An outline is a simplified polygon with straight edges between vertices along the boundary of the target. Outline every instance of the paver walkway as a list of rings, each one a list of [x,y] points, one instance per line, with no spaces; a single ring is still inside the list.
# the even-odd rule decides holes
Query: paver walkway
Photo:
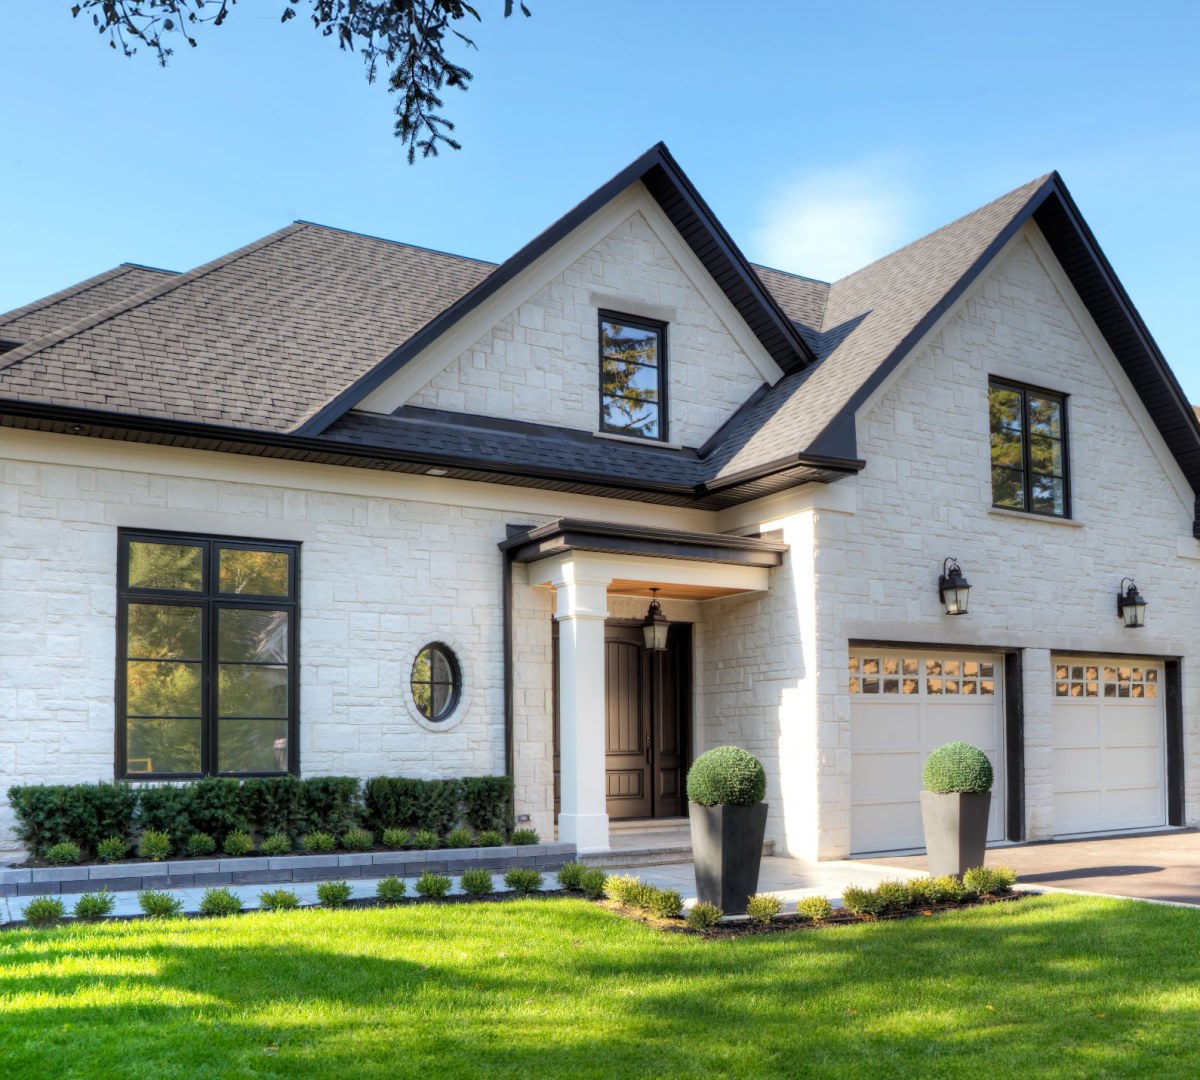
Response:
[[[1012,867],[1024,885],[1053,887],[1141,899],[1150,899],[1200,905],[1200,830],[1188,829],[1162,833],[1033,843],[989,848],[985,863]],[[889,858],[863,857],[861,864],[897,871],[926,870],[925,856],[905,856]]]

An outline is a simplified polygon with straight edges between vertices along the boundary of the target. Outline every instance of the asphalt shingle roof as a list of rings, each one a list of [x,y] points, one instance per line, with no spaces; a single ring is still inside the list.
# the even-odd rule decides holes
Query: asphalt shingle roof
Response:
[[[299,221],[225,257],[178,276],[122,267],[3,318],[35,328],[57,320],[53,331],[0,357],[0,398],[288,434],[497,268],[492,264]],[[1013,221],[1045,181],[1043,177],[832,284],[759,266],[753,269],[818,357],[816,365],[786,376],[753,406],[743,409],[707,455],[601,441],[589,435],[407,408],[390,417],[348,412],[318,438],[336,444],[478,457],[519,466],[605,472],[616,480],[650,476],[665,483],[710,484],[802,455],[897,351]]]
[[[289,431],[495,268],[491,264],[306,223],[298,222],[209,264],[173,278],[125,302],[56,329],[56,333],[0,356],[0,398],[51,402],[101,410],[233,426],[280,433]]]
[[[0,315],[0,341],[25,343],[33,341],[75,321],[84,318],[115,304],[121,303],[174,276],[175,272],[126,263],[49,296]]]

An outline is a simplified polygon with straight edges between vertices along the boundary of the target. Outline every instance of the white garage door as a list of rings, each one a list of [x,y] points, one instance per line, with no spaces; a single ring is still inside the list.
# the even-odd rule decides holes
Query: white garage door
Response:
[[[919,650],[856,649],[850,655],[852,816],[851,847],[854,854],[924,848],[919,799],[923,763],[932,750],[950,741],[966,741],[986,752],[995,770],[988,840],[1003,840],[1003,662],[999,655]]]
[[[1055,830],[1058,835],[1156,827],[1166,824],[1163,676],[1162,664],[1134,659],[1055,657],[1052,720],[1054,752]]]

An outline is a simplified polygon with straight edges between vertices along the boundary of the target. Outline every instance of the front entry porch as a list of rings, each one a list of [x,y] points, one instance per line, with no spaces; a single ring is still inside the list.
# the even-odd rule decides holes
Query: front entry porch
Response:
[[[781,564],[787,548],[782,542],[754,538],[562,520],[514,536],[500,546],[517,562],[527,564],[528,585],[554,589],[557,636],[555,674],[557,710],[558,836],[582,852],[609,851],[609,818],[677,817],[686,812],[683,784],[692,753],[705,748],[687,723],[692,711],[690,668],[690,637],[684,627],[674,627],[675,652],[647,660],[639,623],[612,619],[613,597],[638,598],[648,605],[654,589],[662,600],[704,601],[739,594],[768,592],[770,569]]]

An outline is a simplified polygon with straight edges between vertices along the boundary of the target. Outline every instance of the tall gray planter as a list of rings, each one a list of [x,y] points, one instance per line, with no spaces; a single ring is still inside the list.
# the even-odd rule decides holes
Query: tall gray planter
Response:
[[[764,802],[748,806],[723,804],[710,807],[691,802],[689,812],[698,900],[719,906],[726,915],[745,913],[748,897],[756,893],[769,804]]]
[[[920,796],[929,872],[934,877],[948,875],[960,877],[966,870],[984,865],[991,792],[969,792],[941,793],[922,791]]]

